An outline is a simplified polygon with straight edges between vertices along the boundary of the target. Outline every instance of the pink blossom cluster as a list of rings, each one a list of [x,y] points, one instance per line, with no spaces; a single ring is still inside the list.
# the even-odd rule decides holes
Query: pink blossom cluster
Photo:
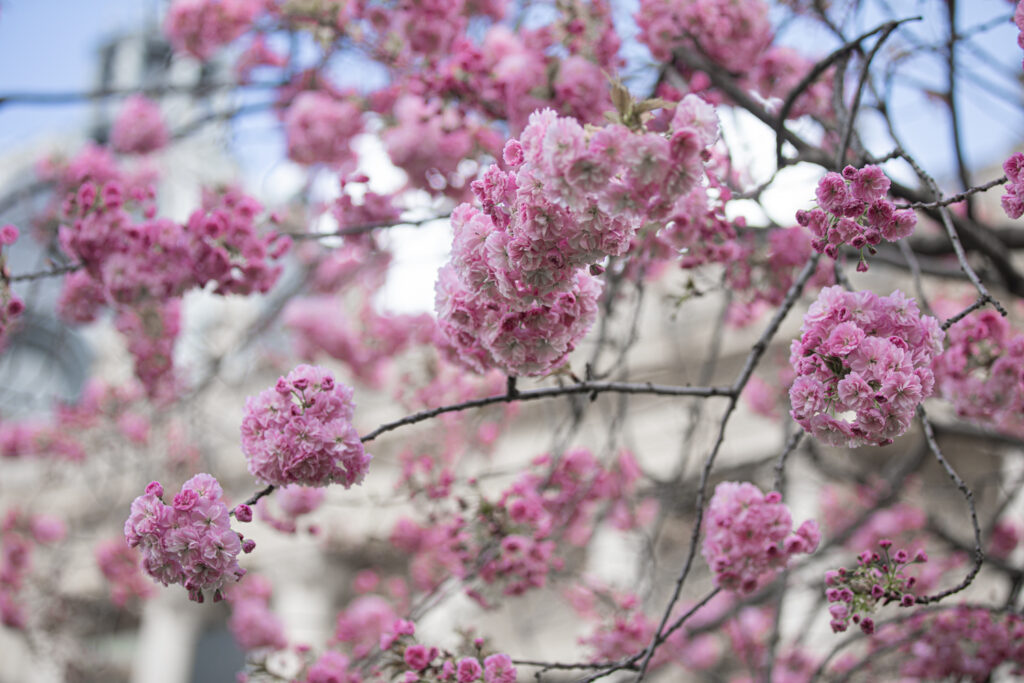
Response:
[[[124,528],[125,538],[129,546],[139,548],[143,557],[143,567],[150,576],[164,585],[179,583],[187,589],[191,600],[203,603],[205,591],[213,591],[213,601],[222,600],[225,583],[239,580],[246,572],[237,564],[237,555],[243,550],[242,535],[230,528],[228,507],[222,499],[223,491],[215,478],[208,474],[197,474],[185,483],[170,505],[163,503],[163,486],[156,482],[149,483],[145,492],[134,500]],[[251,540],[245,547],[251,549]]]
[[[233,41],[247,31],[262,8],[262,0],[173,0],[167,12],[164,29],[174,48],[206,61],[221,47]]]
[[[169,134],[158,104],[142,95],[131,95],[123,103],[113,123],[111,134],[111,145],[115,151],[124,154],[147,154],[165,147],[169,141]]]
[[[800,270],[813,253],[810,235],[798,226],[768,230],[766,246],[755,245],[755,236],[748,233],[748,239],[740,245],[741,251],[736,257],[724,260],[727,280],[736,297],[729,313],[729,323],[744,325],[754,321],[764,309],[780,305]],[[818,289],[835,283],[834,268],[829,264],[820,261],[816,270],[808,282],[809,287]]]
[[[1001,518],[992,525],[988,547],[986,551],[987,555],[1005,561],[1019,545],[1024,533],[1020,523],[1011,518]]]
[[[767,4],[759,0],[740,2],[733,0],[642,0],[635,17],[641,31],[639,39],[649,47],[655,59],[659,61],[670,61],[672,49],[688,41],[696,42],[711,59],[734,72],[741,73],[747,71],[770,45],[774,37]]]
[[[494,367],[512,376],[537,376],[546,374],[563,364],[572,350],[593,324],[597,314],[597,301],[601,288],[599,281],[582,271],[575,275],[568,291],[550,293],[528,305],[493,292],[474,291],[459,276],[451,262],[441,269],[438,276],[436,304],[442,340],[451,360],[481,374]],[[452,217],[457,233],[463,228]]]
[[[838,286],[823,289],[804,317],[801,338],[791,343],[790,363],[798,375],[790,389],[791,415],[805,430],[826,443],[839,446],[886,445],[906,431],[921,401],[931,395],[934,385],[931,362],[941,351],[944,334],[935,318],[920,314],[916,302],[897,291],[882,298],[869,291],[849,292]]]
[[[310,666],[302,683],[362,683],[363,679],[358,670],[351,670],[349,658],[343,654],[332,650],[326,650]]]
[[[759,94],[775,110],[814,65],[813,61],[786,47],[773,46],[774,35],[768,4],[759,0],[642,0],[634,17],[640,30],[639,40],[647,46],[657,61],[669,61],[673,50],[681,46],[693,48],[727,70],[741,75],[739,81],[744,88]],[[826,75],[817,79],[796,101],[789,114],[793,118],[807,114],[824,115],[830,111],[830,80]],[[702,74],[691,74],[691,86],[702,86],[708,81]]]
[[[1018,219],[1024,212],[1024,154],[1016,153],[1004,162],[1003,167],[1007,177],[1007,181],[1004,187],[1006,194],[1002,195],[1001,200],[1002,206],[1007,216],[1012,219]],[[1022,10],[1018,7],[1017,13],[1022,13]]]
[[[3,252],[3,247],[13,245],[18,238],[19,232],[15,226],[9,224],[0,227],[0,348],[2,348],[5,334],[15,320],[24,311],[24,303],[10,288],[9,279],[10,275]]]
[[[60,519],[47,515],[28,514],[17,508],[11,508],[6,512],[0,525],[0,624],[12,628],[25,628],[28,617],[25,606],[21,601],[24,595],[35,545],[50,545],[63,539],[66,534],[66,527]]]
[[[382,132],[382,139],[391,161],[408,173],[410,185],[436,192],[442,191],[460,199],[469,189],[468,178],[459,171],[460,163],[479,147],[495,155],[500,150],[500,139],[476,117],[469,116],[455,107],[446,106],[438,99],[428,99],[412,94],[404,94],[399,96],[388,113],[395,118],[395,125]]]
[[[501,590],[502,595],[519,595],[546,585],[552,572],[559,571],[564,565],[563,542],[578,547],[587,544],[600,520],[625,531],[652,519],[657,509],[655,500],[636,500],[636,485],[641,473],[632,454],[624,451],[609,467],[599,462],[589,450],[578,448],[567,452],[557,459],[545,454],[534,459],[530,470],[518,477],[496,500],[481,499],[477,517],[468,519],[461,514],[435,519],[432,525],[422,526],[407,518],[400,519],[392,531],[391,542],[399,549],[414,555],[411,565],[414,582],[421,590],[429,590],[447,575],[466,576],[475,573],[487,584]],[[425,487],[428,496],[441,499],[451,493],[451,480],[445,482],[443,467],[438,482]],[[483,594],[472,590],[469,595],[486,606],[488,599]],[[429,459],[409,457],[416,464]]]
[[[794,533],[789,508],[781,502],[781,495],[774,491],[764,494],[754,485],[746,482],[722,482],[717,486],[706,511],[704,526],[705,539],[702,548],[702,554],[714,574],[714,585],[743,594],[750,594],[773,579],[777,572],[784,568],[794,555],[814,552],[820,540],[818,525],[812,520],[805,521]]]
[[[215,291],[221,294],[267,292],[280,274],[281,267],[268,262],[282,257],[291,241],[276,234],[258,236],[255,221],[263,206],[236,190],[205,194],[203,208],[192,213],[186,225],[155,217],[154,185],[130,180],[105,157],[85,151],[62,172],[61,185],[68,185],[59,235],[63,250],[82,264],[94,283],[75,273],[67,281],[60,305],[68,319],[87,321],[95,318],[99,290],[105,303],[132,304],[150,298],[161,300],[179,296],[189,289],[215,283]],[[133,213],[142,211],[146,219],[138,221]]]
[[[873,613],[879,604],[884,605],[896,602],[903,607],[913,607],[916,603],[916,597],[911,591],[917,580],[903,572],[908,565],[927,562],[928,556],[922,549],[912,555],[905,549],[891,550],[893,542],[885,538],[877,543],[881,551],[864,550],[858,557],[856,568],[849,570],[842,568],[825,572],[826,600],[831,604],[829,611],[831,618],[830,625],[834,633],[846,631],[851,623],[858,624],[865,634],[872,635],[875,631],[875,621],[866,614]]]
[[[799,210],[796,215],[797,222],[810,230],[814,237],[812,244],[815,250],[837,259],[840,246],[845,244],[861,251],[857,270],[863,272],[869,270],[864,251],[875,253],[874,247],[883,240],[896,241],[912,234],[917,221],[915,212],[911,209],[898,210],[885,196],[890,186],[890,181],[878,166],[869,165],[859,169],[847,165],[841,173],[829,172],[819,181],[816,193],[818,207],[809,211]]]
[[[360,659],[377,651],[380,647],[381,637],[387,633],[399,616],[390,602],[380,595],[371,594],[357,597],[343,610],[337,616],[335,639],[341,643],[348,643],[354,657]]]
[[[53,457],[73,462],[82,462],[86,457],[85,447],[69,432],[66,425],[58,423],[48,424],[38,420],[0,421],[0,458]]]
[[[152,582],[146,580],[141,571],[141,556],[137,549],[127,546],[122,538],[107,539],[97,544],[94,553],[98,567],[109,585],[111,601],[118,607],[123,607],[130,602],[147,598],[155,591]]]
[[[496,366],[513,375],[540,375],[560,366],[596,316],[597,283],[584,269],[606,257],[624,254],[640,226],[668,218],[678,197],[694,187],[703,172],[702,152],[718,136],[714,109],[694,96],[683,101],[674,112],[671,136],[631,130],[619,124],[587,132],[575,119],[558,117],[551,109],[534,113],[521,136],[506,143],[504,158],[509,171],[493,166],[472,186],[482,204],[482,212],[463,203],[453,213],[454,238],[451,262],[439,273],[436,308],[442,330],[464,363],[477,371]]]
[[[433,520],[431,524],[421,526],[409,518],[400,518],[393,527],[389,540],[394,547],[413,556],[410,562],[409,569],[413,587],[425,592],[435,589],[444,580],[452,576],[467,577],[482,548],[472,537],[472,528],[464,516],[457,514],[449,518]]]
[[[463,0],[421,0],[417,2],[401,3],[395,6],[372,5],[366,8],[365,17],[377,33],[377,41],[387,60],[400,64],[407,64],[425,58],[428,63],[447,52],[451,47],[454,40],[464,32],[467,25],[469,11],[477,4]],[[500,0],[482,5],[494,4],[503,15],[504,2]]]
[[[366,474],[371,457],[364,450],[358,434],[351,422],[354,410],[351,388],[337,383],[328,371],[317,366],[300,365],[285,377],[279,378],[275,386],[247,399],[241,428],[242,448],[247,459],[249,472],[261,480],[274,485],[301,484],[309,486],[325,486],[339,482],[346,488],[361,483]]]
[[[273,231],[261,236],[258,231],[257,220],[264,208],[258,201],[233,187],[218,192],[204,191],[202,207],[192,213],[184,227],[189,245],[191,269],[195,287],[205,287],[213,282],[213,290],[217,295],[267,293],[276,282],[283,268],[280,264],[272,265],[271,261],[280,260],[291,246],[291,238]]]
[[[888,491],[888,486],[880,482],[859,486],[855,493],[827,485],[822,492],[821,505],[826,527],[831,535],[843,535],[847,538],[843,547],[853,551],[875,546],[886,539],[901,545],[912,557],[939,540],[927,533],[928,515],[920,506],[907,502],[900,502],[884,507],[879,504]],[[927,562],[905,567],[904,574],[913,578],[916,592],[926,592],[936,589],[950,573],[967,564],[968,558],[964,552],[932,554]],[[901,491],[906,495],[914,490],[913,481]],[[854,521],[861,522],[854,530],[849,527]]]
[[[534,458],[528,471],[519,476],[501,496],[498,505],[506,511],[511,522],[520,525],[538,539],[554,537],[576,546],[588,544],[600,517],[622,530],[629,530],[650,519],[655,511],[648,503],[635,503],[636,485],[642,474],[634,456],[628,451],[622,451],[610,466],[605,466],[586,448],[575,448],[564,453],[556,459],[547,454]],[[657,501],[647,499],[655,505]]]
[[[588,648],[590,661],[603,662],[624,659],[646,648],[652,640],[658,623],[643,611],[641,601],[636,595],[583,584],[576,584],[567,590],[567,597],[573,607],[584,621],[594,624],[593,630],[579,639],[580,644]],[[697,633],[693,632],[725,615],[731,603],[723,594],[694,614],[682,628],[678,629],[669,636],[665,645],[655,652],[649,667],[652,672],[669,664],[679,665],[691,671],[704,671],[715,666],[724,652],[717,635],[709,632]],[[681,614],[693,605],[683,604],[676,610]]]
[[[959,416],[985,424],[989,424],[1006,433],[1024,436],[1024,333],[1016,332],[1006,319],[993,310],[984,310],[970,315],[949,329],[947,349],[934,361],[933,368],[939,393],[952,403]]]
[[[270,609],[269,604],[273,587],[265,577],[249,572],[243,579],[226,590],[226,598],[231,610],[231,615],[228,621],[228,628],[238,645],[245,651],[264,649],[279,650],[288,646],[281,621]]]
[[[330,212],[337,222],[339,230],[351,229],[380,224],[400,223],[401,212],[400,203],[401,191],[382,194],[369,189],[369,177],[361,173],[349,175],[341,175],[339,181],[340,193],[330,207]],[[371,232],[347,234],[343,246],[338,251],[351,253],[361,251],[366,252],[365,256],[379,260],[388,258],[387,252],[381,248]],[[335,291],[334,287],[321,291]]]
[[[533,27],[521,26],[513,30],[508,25],[495,23],[487,27],[479,43],[465,35],[458,36],[429,69],[411,73],[386,93],[375,94],[375,109],[381,113],[391,108],[386,104],[400,93],[415,92],[427,98],[459,103],[448,108],[480,114],[486,119],[506,119],[513,136],[522,131],[531,112],[546,106],[585,123],[603,124],[602,114],[611,108],[605,73],[614,73],[622,62],[619,56],[620,42],[607,0],[595,0],[585,3],[576,3],[557,13],[548,25]],[[495,18],[503,14],[504,0],[488,3],[466,3],[466,7]]]
[[[904,658],[900,661],[899,673],[909,680],[969,680],[977,683],[999,679],[1002,673],[1012,678],[1024,675],[1024,620],[1013,612],[1001,613],[985,608],[959,605],[936,612],[922,612],[914,615],[907,621],[880,629],[879,635],[875,640],[880,646],[887,643],[903,643],[898,650]]]
[[[410,622],[397,618],[381,638],[380,647],[395,660],[394,665],[397,670],[406,669],[403,677],[399,679],[402,683],[415,683],[419,681],[437,681],[445,683],[517,683],[517,670],[508,654],[500,653],[483,656],[483,639],[474,639],[475,655],[459,657],[434,646],[428,647],[414,640],[415,626]]]
[[[362,116],[360,108],[349,99],[337,99],[328,93],[316,91],[304,91],[296,96],[284,114],[284,128],[287,141],[289,158],[299,163],[308,165],[320,163],[335,166],[354,166],[356,159],[350,143],[362,130]]]
[[[173,357],[174,344],[180,332],[180,299],[169,299],[165,301],[148,301],[132,307],[119,307],[114,323],[117,330],[125,337],[128,350],[134,360],[135,373],[150,398],[165,400],[177,394],[177,379],[174,372]]]

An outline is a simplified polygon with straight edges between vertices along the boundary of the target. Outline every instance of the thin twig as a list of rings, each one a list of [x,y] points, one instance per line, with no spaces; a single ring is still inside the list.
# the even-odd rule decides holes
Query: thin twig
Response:
[[[570,385],[518,391],[513,394],[508,393],[461,402],[421,411],[392,422],[384,424],[362,437],[364,444],[372,441],[382,434],[402,427],[424,421],[445,413],[461,411],[499,403],[535,400],[577,394],[598,394],[607,392],[633,394],[648,394],[670,396],[728,397],[734,396],[734,388],[721,386],[696,387],[690,386],[658,385],[651,383],[637,383],[584,381]]]
[[[816,269],[820,256],[818,252],[809,258],[800,274],[790,287],[784,300],[759,338],[752,347],[740,372],[730,391],[730,400],[720,421],[716,440],[704,463],[696,500],[696,513],[687,556],[675,584],[672,596],[667,605],[656,633],[663,630],[671,612],[679,598],[684,584],[692,567],[700,537],[708,485],[715,460],[724,441],[726,428],[743,389],[784,319],[798,299],[804,287]],[[642,681],[659,643],[655,637],[648,646],[636,683]]]
[[[972,583],[984,562],[984,553],[982,549],[981,532],[974,501],[973,493],[963,480],[952,467],[943,455],[935,437],[934,431],[923,406],[919,406],[918,413],[929,449],[965,498],[969,510],[974,536],[974,565],[965,577],[958,585],[930,596],[922,596],[917,598],[916,602],[923,605],[937,602],[966,588]]]

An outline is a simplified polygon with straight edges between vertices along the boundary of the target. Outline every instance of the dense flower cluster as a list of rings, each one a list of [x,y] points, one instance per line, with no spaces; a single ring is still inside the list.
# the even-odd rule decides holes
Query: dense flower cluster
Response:
[[[1024,154],[1016,153],[1004,162],[1003,167],[1007,177],[1007,182],[1004,187],[1006,193],[1001,198],[1001,204],[1007,216],[1012,219],[1018,219],[1024,212]]]
[[[856,269],[862,272],[869,270],[864,251],[874,254],[874,249],[882,240],[895,241],[911,235],[916,224],[916,215],[912,209],[897,210],[892,202],[885,198],[891,183],[879,167],[870,165],[859,169],[847,165],[841,174],[829,171],[819,182],[816,192],[818,207],[810,211],[798,211],[796,217],[799,224],[809,229],[815,239],[811,242],[814,249],[833,258],[838,256],[840,246],[846,244],[860,251],[861,256]]]
[[[904,657],[899,666],[900,675],[912,680],[969,680],[978,683],[999,678],[1000,673],[1006,673],[1013,677],[1024,676],[1024,619],[1012,612],[1003,614],[984,608],[959,605],[939,612],[916,614],[907,621],[880,630],[876,640],[879,644],[902,643],[899,651]]]
[[[739,243],[740,253],[733,258],[724,261],[728,285],[734,293],[734,299],[729,312],[729,322],[742,325],[757,319],[758,314],[767,308],[780,305],[799,271],[813,253],[810,236],[798,226],[787,228],[771,229],[767,234],[767,244],[762,246],[757,243],[755,236],[748,233],[747,239]],[[808,282],[808,288],[819,288],[835,284],[834,267],[820,260],[815,272]]]
[[[145,388],[148,396],[155,399],[168,399],[176,393],[176,382],[173,361],[174,346],[181,329],[180,317],[181,299],[170,299],[165,301],[152,300],[141,303],[135,306],[119,308],[114,320],[115,328],[125,336],[128,350],[133,357],[136,376]]]
[[[200,59],[207,60],[221,47],[231,42],[248,30],[263,4],[258,0],[174,0],[168,9],[165,22],[165,30],[175,49],[186,52]]]
[[[429,647],[414,641],[415,626],[410,622],[397,618],[381,638],[380,647],[394,659],[394,666],[399,670],[405,669],[404,677],[398,680],[410,683],[425,680],[433,680],[449,683],[517,683],[517,670],[508,654],[500,653],[482,656],[483,639],[474,640],[475,656],[459,657],[434,646]]]
[[[652,640],[657,624],[656,620],[643,611],[643,601],[633,593],[622,593],[584,584],[574,585],[567,590],[567,598],[582,620],[594,624],[593,631],[580,638],[580,644],[588,648],[591,661],[598,662],[614,661],[629,657],[645,648]],[[715,633],[691,633],[691,629],[699,631],[701,627],[714,622],[725,615],[732,602],[728,594],[723,593],[693,615],[682,628],[676,630],[668,638],[664,647],[658,649],[652,658],[649,669],[654,671],[670,663],[682,666],[691,671],[703,671],[716,665],[723,651],[719,638]],[[677,611],[681,614],[693,606],[685,603],[680,605]]]
[[[916,597],[911,591],[915,584],[915,578],[906,576],[904,571],[907,566],[926,562],[928,558],[923,550],[917,551],[913,556],[905,549],[890,550],[893,544],[892,540],[884,539],[878,543],[882,553],[866,549],[858,556],[857,565],[852,571],[844,568],[828,571],[825,576],[826,598],[829,603],[830,623],[833,632],[842,632],[847,630],[851,621],[859,626],[864,633],[870,635],[875,631],[874,619],[865,615],[874,611],[877,606],[897,602],[904,607],[910,607],[916,604]]]
[[[420,590],[430,590],[448,575],[467,576],[475,572],[489,585],[500,590],[502,595],[519,595],[546,585],[551,574],[564,566],[565,549],[560,545],[583,546],[588,542],[600,519],[605,519],[618,529],[627,530],[653,518],[657,506],[652,500],[637,503],[633,499],[640,471],[632,455],[624,451],[610,466],[602,465],[588,449],[569,450],[556,460],[546,454],[534,459],[531,469],[518,477],[496,500],[481,499],[475,520],[458,513],[445,519],[435,519],[432,525],[422,526],[407,518],[400,519],[392,531],[391,540],[396,547],[415,556],[411,564],[414,583]],[[471,591],[470,596],[484,604],[488,602],[483,593]]]
[[[318,659],[310,666],[303,683],[361,683],[363,677],[356,671],[351,671],[349,658],[338,652],[329,650],[322,653]]]
[[[813,61],[786,47],[772,45],[774,36],[767,2],[759,0],[642,0],[635,18],[640,29],[639,40],[647,46],[656,60],[665,61],[670,59],[673,49],[684,45],[693,47],[727,70],[742,75],[740,80],[745,88],[757,93],[765,100],[774,100],[773,106],[781,106],[782,102],[814,65]],[[823,114],[830,110],[828,76],[819,78],[799,97],[789,115],[795,117],[807,114]]]
[[[771,580],[779,570],[784,569],[793,555],[810,553],[817,549],[820,538],[817,524],[812,520],[805,521],[794,533],[789,508],[781,502],[781,495],[774,491],[764,495],[755,485],[745,482],[722,482],[716,488],[707,509],[704,525],[705,538],[702,548],[702,554],[714,574],[715,586],[745,594],[750,594]]]
[[[362,129],[361,111],[358,106],[347,100],[338,100],[325,92],[305,91],[296,96],[284,115],[284,126],[288,149],[288,155],[292,160],[304,164],[320,163],[338,166],[348,163],[354,164],[355,158],[351,145],[352,140]]]
[[[63,318],[77,323],[94,321],[102,305],[112,305],[117,311],[117,327],[125,334],[140,377],[152,396],[167,395],[174,341],[178,326],[179,297],[190,289],[211,285],[218,294],[246,294],[269,291],[283,268],[276,263],[290,246],[290,240],[277,234],[259,235],[256,220],[263,206],[235,189],[204,193],[203,204],[184,224],[155,216],[155,188],[148,178],[130,176],[122,172],[107,152],[88,147],[70,161],[46,170],[66,195],[60,213],[59,241],[64,252],[82,265],[84,270],[68,275],[57,306]]]
[[[195,287],[203,287],[213,284],[213,292],[224,295],[237,294],[266,293],[275,284],[283,268],[280,264],[270,264],[281,259],[291,246],[290,238],[274,231],[262,236],[257,232],[257,220],[264,207],[253,198],[233,188],[221,192],[204,192],[202,207],[191,214],[185,226],[190,255],[191,271]]]
[[[285,377],[279,378],[275,386],[247,399],[241,429],[243,451],[248,461],[249,472],[261,480],[274,485],[301,484],[309,486],[325,486],[339,482],[346,488],[361,483],[367,471],[371,457],[364,450],[358,434],[351,423],[354,410],[351,388],[335,383],[333,376],[322,368],[301,364]]]
[[[455,233],[451,262],[441,270],[437,287],[437,309],[442,329],[465,363],[477,371],[496,366],[513,375],[541,375],[560,365],[594,320],[599,285],[583,269],[606,257],[625,253],[638,229],[651,222],[669,220],[675,207],[697,183],[703,172],[703,152],[717,138],[717,120],[713,109],[695,96],[685,98],[674,111],[669,135],[633,131],[620,124],[589,131],[572,118],[559,118],[551,109],[534,113],[521,136],[506,143],[504,156],[509,172],[493,166],[472,187],[482,204],[482,211],[463,204],[454,211],[452,222]]]
[[[169,142],[169,134],[158,104],[141,95],[133,95],[125,100],[113,123],[111,133],[111,146],[118,152],[125,154],[146,154],[163,148]]]
[[[801,338],[791,343],[790,363],[798,375],[790,389],[791,415],[805,430],[828,444],[855,447],[865,445],[886,445],[906,431],[921,401],[932,394],[935,379],[930,368],[933,358],[941,352],[944,335],[935,317],[921,315],[915,302],[897,290],[887,297],[880,297],[870,292],[848,292],[837,285],[823,290],[805,315]]]
[[[994,426],[1009,434],[1024,435],[1024,334],[1014,331],[1006,319],[993,310],[985,310],[971,315],[949,328],[947,349],[935,360],[933,367],[939,394],[952,402],[959,416]]]
[[[389,113],[395,117],[395,125],[382,132],[382,139],[391,161],[408,173],[412,186],[443,192],[459,198],[468,191],[468,179],[458,172],[460,163],[479,147],[494,155],[500,151],[501,139],[478,119],[468,116],[454,107],[445,107],[440,100],[427,100],[417,95],[402,94],[394,103]]]
[[[205,591],[212,591],[215,602],[223,598],[222,590],[227,582],[239,580],[246,572],[237,564],[237,557],[242,549],[242,536],[230,527],[228,508],[222,499],[223,491],[215,478],[208,474],[197,474],[185,483],[170,505],[163,503],[163,487],[157,482],[149,483],[145,493],[134,500],[124,528],[125,538],[130,547],[139,547],[143,557],[143,567],[150,576],[165,585],[176,583],[183,585],[189,592],[190,599],[203,603]]]

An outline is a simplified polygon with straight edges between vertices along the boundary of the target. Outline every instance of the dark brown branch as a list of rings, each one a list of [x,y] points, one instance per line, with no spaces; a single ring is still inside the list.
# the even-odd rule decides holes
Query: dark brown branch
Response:
[[[681,594],[682,588],[692,567],[700,537],[708,486],[712,469],[725,437],[725,430],[738,401],[739,396],[782,322],[796,302],[816,268],[821,255],[816,252],[805,264],[803,269],[788,291],[785,298],[759,338],[752,347],[740,372],[729,393],[730,400],[720,421],[716,440],[704,462],[696,502],[696,514],[686,559],[675,583],[673,592],[655,634],[660,634]],[[643,678],[659,643],[655,637],[649,644],[636,681],[640,682]]]
[[[933,603],[966,589],[973,581],[980,570],[985,558],[982,548],[981,533],[972,491],[944,457],[935,437],[934,431],[923,406],[919,406],[918,413],[929,449],[965,498],[970,515],[974,537],[974,564],[962,581],[956,586],[933,595],[917,597],[916,603],[924,605]]]
[[[384,424],[361,438],[364,443],[372,441],[382,434],[405,426],[428,420],[445,413],[456,412],[501,403],[536,400],[561,396],[580,394],[620,393],[631,394],[648,394],[668,396],[719,397],[734,397],[735,388],[718,386],[702,387],[662,385],[647,383],[604,382],[585,381],[570,385],[518,391],[443,406],[418,412],[392,422]]]

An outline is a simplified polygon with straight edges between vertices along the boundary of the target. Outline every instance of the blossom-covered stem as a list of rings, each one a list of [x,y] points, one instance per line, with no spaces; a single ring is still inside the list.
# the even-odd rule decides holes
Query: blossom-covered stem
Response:
[[[871,64],[881,47],[900,24],[909,21],[920,21],[923,17],[918,16],[898,21],[889,22],[881,27],[881,34],[864,61],[856,88],[854,90],[854,98],[848,113],[848,118],[845,124],[842,141],[837,151],[836,168],[842,167],[852,137],[855,119],[865,87]]]
[[[994,299],[968,262],[961,242],[952,221],[948,208],[943,205],[938,208],[943,226],[949,238],[962,270],[968,277],[983,299],[991,303],[996,310],[1005,317],[1009,314],[998,300]],[[943,195],[935,180],[927,172],[923,170],[911,156],[904,151],[901,155],[912,167],[921,180],[927,184],[937,200],[943,200]]]
[[[974,564],[968,573],[958,585],[930,596],[922,596],[917,598],[917,604],[927,604],[937,602],[966,588],[971,584],[978,573],[984,561],[984,553],[982,549],[981,532],[974,501],[973,492],[947,461],[938,445],[934,431],[923,406],[918,406],[918,413],[929,449],[965,498],[970,515],[975,544],[973,550]]]
[[[701,533],[707,489],[714,463],[725,437],[725,430],[738,402],[738,398],[779,327],[799,297],[809,279],[816,270],[820,255],[817,251],[806,262],[802,271],[790,287],[783,301],[748,355],[741,371],[730,390],[730,400],[720,421],[716,440],[704,463],[696,499],[696,515],[687,556],[675,584],[672,596],[663,612],[662,618],[655,632],[656,636],[662,632],[681,593],[683,585],[692,567]],[[636,682],[642,681],[649,666],[657,645],[657,636],[648,645]]]
[[[392,422],[384,424],[361,438],[364,443],[370,442],[382,434],[404,426],[424,421],[445,413],[454,412],[500,403],[506,403],[516,401],[527,401],[576,394],[622,393],[629,394],[648,394],[672,396],[723,397],[734,398],[736,391],[733,387],[715,386],[686,386],[658,385],[649,383],[605,382],[584,381],[572,385],[517,391],[513,396],[507,393],[443,406],[418,412]]]
[[[938,208],[958,203],[975,194],[986,191],[995,187],[1004,185],[1007,181],[1007,176],[1003,175],[997,178],[983,184],[972,187],[955,195],[939,200],[931,202],[915,202],[904,205],[895,205],[899,209],[921,209]]]
[[[772,490],[778,491],[782,490],[785,465],[790,454],[796,449],[805,433],[803,430],[795,430],[788,440],[774,467],[775,476],[773,483]]]

